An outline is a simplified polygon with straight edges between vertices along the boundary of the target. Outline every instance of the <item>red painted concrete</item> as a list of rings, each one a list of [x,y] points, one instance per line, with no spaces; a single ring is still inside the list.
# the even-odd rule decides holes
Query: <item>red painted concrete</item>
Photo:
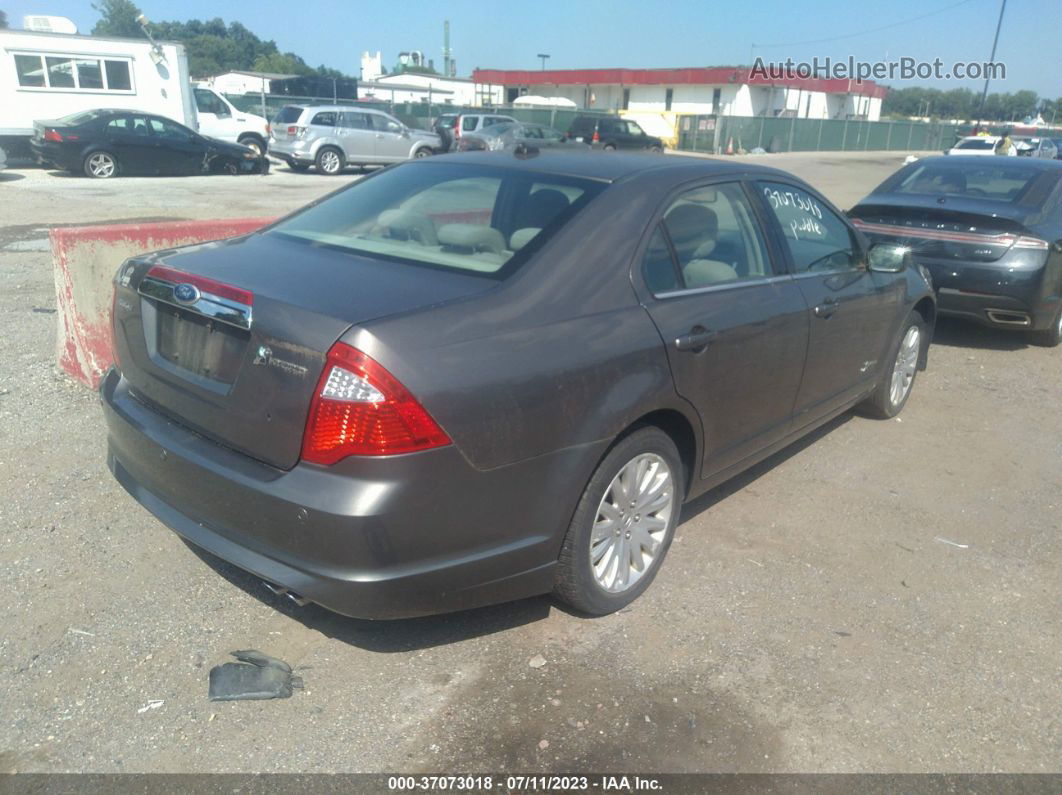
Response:
[[[119,266],[128,257],[152,251],[248,234],[271,222],[272,218],[253,218],[60,228],[50,230],[58,314],[57,355],[59,367],[78,381],[94,389],[113,361],[111,314],[113,294],[112,279]]]

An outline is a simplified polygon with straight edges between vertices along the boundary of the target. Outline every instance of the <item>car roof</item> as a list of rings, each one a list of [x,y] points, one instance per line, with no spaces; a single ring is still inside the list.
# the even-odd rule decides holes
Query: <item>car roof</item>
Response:
[[[781,178],[802,183],[803,181],[782,170],[741,161],[729,161],[711,158],[664,154],[591,151],[564,152],[553,149],[543,149],[536,154],[522,155],[506,152],[467,152],[450,154],[418,161],[425,164],[435,162],[489,164],[531,172],[548,173],[612,182],[640,174],[672,172],[676,178],[695,179],[702,176],[752,174],[763,177]]]
[[[1046,171],[1057,170],[1062,171],[1062,161],[1045,158],[1017,157],[1003,157],[987,158],[983,156],[939,155],[938,156],[926,157],[914,161],[911,165],[926,164],[966,164],[973,168],[984,168],[987,164],[1020,170],[1037,169]]]

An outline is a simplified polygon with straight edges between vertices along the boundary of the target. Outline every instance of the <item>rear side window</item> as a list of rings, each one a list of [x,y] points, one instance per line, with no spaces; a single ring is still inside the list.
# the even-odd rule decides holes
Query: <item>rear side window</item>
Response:
[[[272,233],[310,244],[336,247],[379,259],[503,278],[604,188],[602,183],[570,177],[538,176],[523,170],[446,164],[404,167],[383,171],[273,227]]]
[[[464,132],[470,132],[475,130],[478,126],[479,116],[461,116],[461,130]]]
[[[436,122],[436,126],[442,127],[446,129],[451,129],[455,126],[457,117],[453,116],[442,116]]]
[[[340,126],[350,129],[359,129],[366,130],[373,129],[368,114],[357,112],[344,112],[340,114]]]
[[[644,271],[647,284],[655,292],[682,289],[696,289],[765,278],[773,274],[760,228],[747,196],[739,183],[727,183],[694,189],[679,196],[666,210],[662,221],[651,240],[644,261]]]
[[[771,210],[781,225],[784,237],[797,273],[861,269],[859,251],[852,234],[846,223],[819,200],[805,191],[793,185],[764,182],[760,186]]]
[[[327,112],[319,112],[314,115],[311,121],[311,125],[334,127],[336,124],[337,113],[333,111],[329,111]]]
[[[276,124],[292,124],[298,122],[303,113],[304,109],[296,106],[285,106],[278,111],[273,120]]]

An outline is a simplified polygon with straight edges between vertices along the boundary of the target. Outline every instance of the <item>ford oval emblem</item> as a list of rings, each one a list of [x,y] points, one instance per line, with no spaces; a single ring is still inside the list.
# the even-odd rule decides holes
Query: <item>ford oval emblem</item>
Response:
[[[194,285],[186,283],[175,285],[173,295],[178,303],[186,305],[194,304],[200,297],[200,290]]]

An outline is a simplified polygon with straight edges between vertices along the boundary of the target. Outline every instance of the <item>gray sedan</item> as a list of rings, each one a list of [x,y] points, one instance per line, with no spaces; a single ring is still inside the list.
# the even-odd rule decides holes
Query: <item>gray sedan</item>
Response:
[[[529,123],[515,122],[508,122],[490,126],[473,133],[466,133],[459,139],[457,149],[461,151],[479,150],[494,151],[507,151],[519,147],[539,149],[557,147],[589,150],[588,146],[568,140],[562,132],[546,126]]]
[[[249,236],[131,258],[115,275],[114,322],[116,362],[100,388],[109,433],[108,466],[136,501],[187,540],[261,578],[272,590],[352,616],[389,619],[459,609],[551,592],[586,614],[604,614],[622,608],[648,589],[672,543],[684,504],[853,407],[886,419],[902,411],[924,362],[936,310],[931,288],[904,248],[887,242],[873,246],[819,192],[785,172],[743,164],[678,157],[550,154],[459,154],[386,168]]]

